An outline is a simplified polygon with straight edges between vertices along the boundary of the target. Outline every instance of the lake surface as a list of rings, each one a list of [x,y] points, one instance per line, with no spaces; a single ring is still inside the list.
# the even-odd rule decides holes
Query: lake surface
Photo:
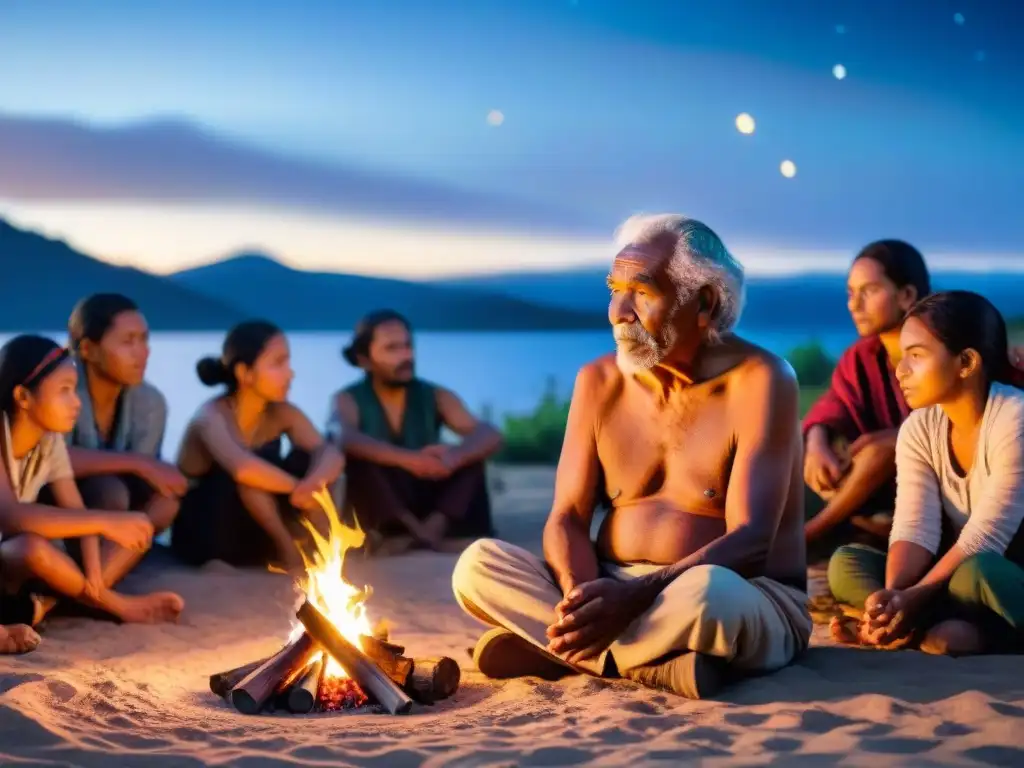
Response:
[[[552,381],[561,395],[568,396],[580,365],[614,348],[610,331],[519,333],[420,333],[416,335],[418,375],[456,391],[476,413],[490,407],[496,420],[504,413],[530,411]],[[223,335],[208,333],[191,334],[159,333],[153,335],[147,379],[162,390],[169,404],[169,421],[164,446],[164,457],[174,457],[186,423],[201,404],[216,392],[201,385],[195,373],[195,362],[204,355],[219,355]],[[331,394],[362,375],[341,358],[340,349],[349,342],[349,334],[295,333],[289,335],[296,374],[290,398],[319,426],[325,426]],[[814,338],[835,357],[855,338],[851,331],[814,334],[744,332],[748,338],[782,355]],[[53,338],[63,342],[63,334],[50,333]],[[5,342],[12,334],[0,335],[0,343]]]

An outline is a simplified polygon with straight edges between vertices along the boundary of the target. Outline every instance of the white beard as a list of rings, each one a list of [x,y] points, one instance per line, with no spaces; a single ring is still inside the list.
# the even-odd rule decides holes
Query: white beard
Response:
[[[638,341],[616,339],[616,364],[625,375],[633,375],[639,372],[651,370],[664,360],[676,341],[676,331],[670,324],[666,324],[660,339],[649,337]]]

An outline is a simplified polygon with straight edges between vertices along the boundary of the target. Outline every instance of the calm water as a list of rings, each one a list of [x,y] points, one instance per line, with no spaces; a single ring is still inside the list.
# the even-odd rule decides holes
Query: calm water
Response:
[[[583,363],[614,348],[610,331],[577,332],[532,333],[419,333],[416,337],[418,374],[454,390],[477,412],[489,405],[496,415],[530,410],[553,379],[558,391],[566,396],[571,390],[576,371]],[[154,334],[147,378],[162,390],[169,403],[170,414],[163,455],[173,458],[188,419],[213,392],[197,380],[194,365],[201,356],[220,353],[221,334]],[[295,334],[289,335],[296,374],[291,398],[318,425],[325,424],[331,394],[361,375],[341,359],[340,350],[348,341],[348,334]],[[745,333],[747,337],[782,355],[813,336],[788,333]],[[818,340],[835,356],[852,340],[852,332],[817,334]],[[61,334],[51,334],[55,339],[62,340]],[[1,335],[0,344],[11,336]]]

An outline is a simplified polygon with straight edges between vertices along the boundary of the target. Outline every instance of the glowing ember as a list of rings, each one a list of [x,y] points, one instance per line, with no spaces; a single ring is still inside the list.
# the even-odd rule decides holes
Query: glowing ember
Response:
[[[372,635],[372,627],[365,610],[365,602],[371,594],[369,588],[359,589],[345,581],[342,574],[345,555],[348,550],[362,545],[366,535],[358,527],[352,528],[343,524],[331,497],[325,488],[313,495],[322,508],[329,522],[328,539],[324,537],[309,520],[303,519],[303,524],[310,533],[314,549],[312,553],[302,552],[306,574],[300,585],[308,600],[320,610],[350,643],[357,647],[361,646],[360,635]],[[332,657],[328,656],[322,685],[327,686],[329,681],[348,678],[347,672]],[[298,637],[303,631],[302,625],[298,624],[293,628],[292,639]],[[352,686],[365,701],[365,696],[353,681]]]
[[[367,703],[368,699],[364,692],[354,680],[345,678],[325,678],[322,682],[318,692],[317,708],[325,712],[357,708]]]

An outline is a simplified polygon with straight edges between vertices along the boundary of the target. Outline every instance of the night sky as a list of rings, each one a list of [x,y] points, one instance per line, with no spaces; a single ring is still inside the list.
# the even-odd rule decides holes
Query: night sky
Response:
[[[440,180],[453,185],[564,205],[613,224],[636,209],[683,210],[737,236],[787,244],[848,245],[878,236],[903,236],[931,247],[1019,249],[1024,229],[1018,201],[1024,186],[1024,3],[1017,0],[788,0],[471,0],[307,0],[300,2],[245,0],[107,0],[102,3],[0,0],[0,113],[70,117],[106,124],[173,115],[281,152]],[[752,114],[757,130],[744,136],[734,126],[738,113]],[[779,172],[784,159],[797,167],[793,179]]]

